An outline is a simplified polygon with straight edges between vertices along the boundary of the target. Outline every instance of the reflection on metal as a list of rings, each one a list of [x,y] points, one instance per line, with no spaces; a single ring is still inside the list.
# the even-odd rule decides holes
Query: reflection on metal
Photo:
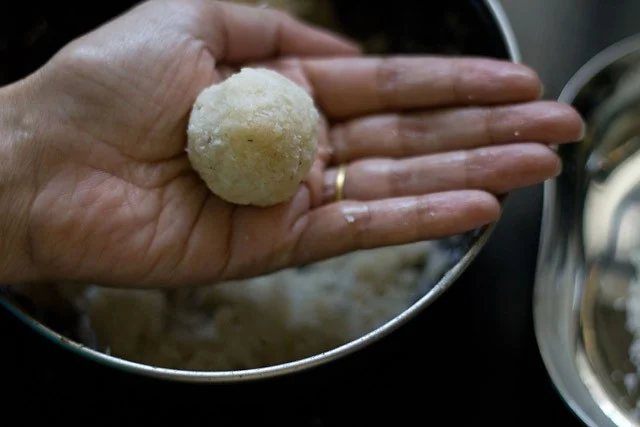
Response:
[[[630,387],[630,378],[637,382],[636,368],[629,359],[629,350],[633,337],[626,327],[626,304],[631,286],[636,279],[637,254],[640,249],[640,99],[640,37],[633,37],[613,46],[591,60],[570,81],[559,99],[574,105],[588,122],[587,136],[578,144],[559,147],[558,152],[564,163],[564,174],[545,185],[542,233],[534,299],[536,335],[545,364],[556,386],[571,408],[590,426],[638,426],[636,403],[640,396],[637,387]]]

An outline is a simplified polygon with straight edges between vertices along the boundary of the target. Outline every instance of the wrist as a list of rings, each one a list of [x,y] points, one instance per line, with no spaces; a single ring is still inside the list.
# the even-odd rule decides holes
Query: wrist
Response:
[[[0,89],[0,284],[24,282],[37,280],[38,272],[30,257],[29,228],[29,215],[36,191],[37,168],[39,155],[36,132],[39,127],[30,106],[27,86],[27,82],[23,81]]]

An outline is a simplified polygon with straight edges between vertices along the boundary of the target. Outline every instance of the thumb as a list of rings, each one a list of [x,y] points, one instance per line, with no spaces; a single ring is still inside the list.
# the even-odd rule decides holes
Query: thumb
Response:
[[[198,31],[199,38],[205,42],[218,62],[234,63],[265,60],[283,56],[322,56],[355,55],[360,52],[359,47],[353,42],[325,30],[308,25],[281,11],[272,9],[266,9],[212,0],[193,0],[197,8],[201,9]]]

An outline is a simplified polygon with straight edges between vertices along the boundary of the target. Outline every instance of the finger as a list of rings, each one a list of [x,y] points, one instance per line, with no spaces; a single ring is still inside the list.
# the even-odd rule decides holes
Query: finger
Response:
[[[430,155],[401,160],[385,159],[367,159],[354,162],[348,166],[343,189],[343,198],[351,200],[372,200],[468,189],[482,190],[495,194],[503,194],[524,187],[536,184],[556,176],[561,171],[561,163],[556,153],[546,145],[535,143],[523,143]],[[325,174],[323,197],[323,203],[330,203],[336,199],[336,184],[337,169],[329,169]]]
[[[473,108],[442,110],[412,114],[398,114],[376,115],[335,125],[332,130],[330,138],[334,163],[341,163],[367,157],[403,157],[517,142],[535,141],[547,144],[558,144],[582,139],[584,128],[583,122],[579,114],[570,106],[554,102],[540,102],[489,108]]]
[[[217,61],[235,63],[247,61],[254,61],[290,55],[301,56],[351,55],[360,53],[358,46],[354,43],[328,31],[308,25],[281,11],[272,9],[266,9],[209,0],[199,0],[205,8],[201,25],[202,37],[207,43]]]
[[[499,60],[471,58],[417,57],[391,57],[387,58],[338,58],[303,61],[305,71],[313,85],[317,101],[325,113],[332,118],[336,119],[389,110],[424,108],[474,104],[479,105],[524,102],[538,99],[541,94],[541,83],[535,72],[526,66]]]
[[[328,146],[326,128],[323,123],[323,119],[321,117],[321,125],[318,134],[318,150],[316,158],[303,184],[307,187],[309,193],[310,205],[315,206],[322,204],[323,192],[324,185],[323,185],[326,167],[330,154],[330,150]]]
[[[496,198],[489,193],[478,191],[459,191],[415,197],[408,197],[366,202],[345,201],[324,206],[314,210],[299,220],[297,226],[301,228],[295,248],[292,252],[291,264],[308,263],[343,254],[355,250],[402,244],[445,237],[471,230],[496,221],[500,214],[500,205]]]

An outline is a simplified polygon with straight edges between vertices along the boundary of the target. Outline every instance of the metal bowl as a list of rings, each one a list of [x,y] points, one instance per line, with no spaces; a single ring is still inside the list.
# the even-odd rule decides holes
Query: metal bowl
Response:
[[[640,397],[638,385],[639,371],[628,354],[635,335],[628,330],[628,305],[634,289],[638,289],[640,234],[639,220],[640,194],[640,36],[624,40],[606,49],[586,63],[567,84],[559,97],[560,101],[571,104],[584,116],[589,128],[585,139],[577,144],[558,147],[558,152],[564,162],[564,174],[545,184],[541,238],[534,298],[534,314],[536,334],[543,360],[557,389],[570,407],[589,426],[639,426],[640,421],[637,401]]]
[[[392,9],[384,1],[356,0],[345,2],[336,0],[332,2],[339,26],[346,35],[365,43],[369,51],[385,53],[460,55],[483,56],[518,61],[520,57],[508,20],[497,0],[467,0],[455,2],[415,2],[411,0],[396,0]],[[187,382],[226,382],[258,379],[293,373],[332,361],[371,344],[402,325],[432,303],[450,287],[481,250],[493,229],[493,225],[437,242],[443,261],[438,267],[429,262],[424,268],[422,289],[425,293],[409,308],[379,328],[353,341],[327,352],[289,363],[252,370],[207,372],[174,370],[140,364],[117,358],[78,343],[68,331],[68,326],[72,319],[55,316],[40,311],[30,302],[4,288],[4,295],[0,295],[0,303],[39,333],[70,350],[105,365],[129,372],[164,379]],[[54,13],[46,27],[53,37],[35,27],[41,40],[9,49],[11,56],[7,61],[13,67],[5,71],[5,82],[17,79],[34,70],[59,47],[51,44],[52,38],[61,44],[87,30],[86,22],[98,23],[111,17],[118,11],[111,11],[99,19],[92,15],[93,11],[67,13],[71,3],[59,2],[53,8],[48,1],[39,0],[40,13]],[[69,16],[82,16],[84,24],[75,27],[76,33],[61,34],[68,26]],[[384,41],[380,43],[380,35],[384,36]]]

